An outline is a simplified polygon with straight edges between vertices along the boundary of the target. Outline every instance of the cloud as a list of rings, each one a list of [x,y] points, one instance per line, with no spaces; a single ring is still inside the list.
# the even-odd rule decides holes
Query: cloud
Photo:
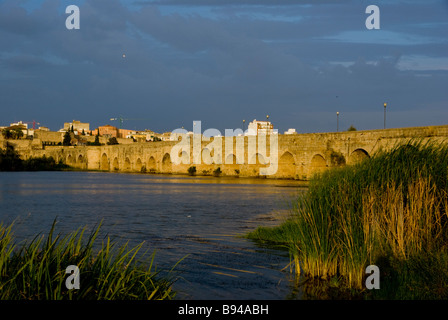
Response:
[[[441,123],[448,98],[443,85],[448,79],[446,63],[446,14],[439,5],[423,6],[417,2],[406,5],[382,3],[382,29],[378,32],[365,30],[364,22],[366,17],[364,5],[347,1],[313,4],[308,1],[294,2],[302,5],[289,5],[291,1],[206,1],[213,8],[197,9],[205,2],[193,1],[144,2],[139,8],[117,0],[87,0],[81,4],[81,29],[76,31],[65,29],[65,15],[57,1],[46,0],[39,7],[27,10],[14,1],[0,2],[0,101],[2,121],[15,121],[26,115],[57,130],[64,122],[75,119],[91,122],[92,127],[104,124],[112,117],[152,118],[148,123],[133,124],[161,132],[189,125],[195,120],[202,120],[204,126],[222,129],[239,127],[244,119],[263,118],[267,115],[281,131],[291,127],[302,131],[323,131],[331,129],[336,108],[352,120],[357,129],[379,127],[371,115],[386,99],[397,114],[396,123],[418,125],[421,113],[429,120],[428,108],[435,111],[434,123]]]
[[[293,1],[289,0],[224,0],[149,0],[147,1],[134,1],[133,4],[138,5],[152,5],[169,6],[173,5],[180,6],[227,6],[232,5],[243,6],[247,5],[268,6],[291,6],[309,4],[317,5],[320,4],[340,4],[344,3],[351,2],[351,0],[297,0]]]

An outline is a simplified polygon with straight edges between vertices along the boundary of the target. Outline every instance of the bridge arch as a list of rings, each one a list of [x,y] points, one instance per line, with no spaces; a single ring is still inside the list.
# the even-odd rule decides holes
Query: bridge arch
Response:
[[[204,164],[209,164],[207,165],[213,164],[213,153],[208,148],[204,148],[201,153],[202,160],[201,163]]]
[[[316,154],[312,157],[310,165],[310,173],[312,174],[321,172],[327,169],[327,164],[325,158],[320,154]]]
[[[135,171],[141,171],[142,169],[142,162],[140,158],[137,158],[134,168]]]
[[[162,163],[162,171],[167,172],[171,172],[172,168],[172,163],[171,158],[169,153],[167,153],[163,156]]]
[[[224,164],[230,165],[234,165],[238,163],[237,162],[236,156],[232,153],[226,156]]]
[[[179,156],[178,154],[180,160],[180,164],[189,164],[190,162],[190,158],[189,154],[185,151],[179,152]]]
[[[113,169],[114,171],[118,171],[119,169],[119,162],[117,157],[115,157],[113,161]]]
[[[131,162],[129,158],[130,157],[126,157],[125,159],[124,168],[125,171],[131,171]]]
[[[109,171],[110,169],[109,165],[109,161],[106,153],[103,153],[101,157],[100,164],[100,169],[105,171]]]
[[[367,151],[361,148],[358,148],[351,153],[349,160],[350,160],[350,164],[356,164],[361,162],[366,159],[370,158],[370,156]]]
[[[253,155],[250,162],[248,163],[251,164],[262,165],[266,165],[267,163],[266,159],[265,158],[262,154],[258,153],[257,153]]]
[[[66,163],[69,165],[71,165],[75,163],[74,160],[73,156],[70,154],[69,154],[66,159]]]
[[[240,167],[237,163],[237,159],[235,155],[232,153],[230,153],[226,155],[222,168],[221,168],[225,175],[239,175],[240,171],[241,173]]]
[[[148,165],[147,169],[150,171],[155,171],[156,169],[156,161],[154,157],[152,156],[151,155],[148,161]]]
[[[294,178],[295,176],[295,163],[294,156],[289,151],[285,151],[281,156],[279,159],[277,175],[283,177],[287,177]]]
[[[86,158],[81,154],[79,154],[77,158],[78,167],[82,169],[85,169],[87,166],[86,162]]]

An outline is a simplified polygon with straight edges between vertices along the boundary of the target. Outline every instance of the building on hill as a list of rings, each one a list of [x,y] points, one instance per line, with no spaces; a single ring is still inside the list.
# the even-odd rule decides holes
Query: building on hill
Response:
[[[131,137],[138,142],[145,142],[154,141],[156,134],[154,131],[150,130],[147,130],[143,131],[133,131],[129,133],[127,137],[131,138]]]
[[[61,143],[62,143],[64,134],[63,132],[56,132],[47,130],[37,129],[34,132],[34,140],[39,139],[42,143],[42,145],[57,145]]]
[[[130,138],[131,133],[135,131],[134,130],[124,129],[118,129],[118,137],[116,138]]]
[[[3,128],[6,134],[8,138],[18,139],[22,138],[26,138],[28,137],[30,133],[28,128],[28,124],[21,121],[15,123],[11,123],[9,127],[7,127]],[[6,133],[6,132],[10,132],[8,133]]]
[[[101,136],[108,138],[112,138],[113,137],[118,138],[119,136],[119,129],[113,126],[109,125],[105,125],[103,126],[99,126],[93,133],[92,131],[92,135],[96,135],[97,133],[100,137]]]
[[[79,121],[75,120],[71,121],[73,122],[64,123],[64,126],[63,131],[68,131],[72,129],[78,133],[79,134],[81,134],[84,129],[85,134],[86,133],[90,132],[90,124],[88,123],[83,123]]]
[[[249,123],[247,133],[247,135],[258,135],[262,134],[266,135],[273,134],[274,132],[273,124],[271,122],[267,121],[257,121],[255,118],[253,121]]]

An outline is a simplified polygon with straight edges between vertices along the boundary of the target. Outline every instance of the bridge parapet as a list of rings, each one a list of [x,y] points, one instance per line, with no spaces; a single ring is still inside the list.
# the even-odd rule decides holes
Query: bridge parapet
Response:
[[[271,143],[275,140],[266,139],[265,152],[260,152],[258,143],[255,148],[251,145],[252,138],[246,137],[221,138],[221,146],[214,140],[200,142],[199,163],[195,162],[198,150],[194,150],[193,142],[185,148],[179,148],[179,141],[139,143],[113,145],[72,147],[48,146],[37,150],[30,141],[26,147],[22,142],[18,151],[25,157],[51,156],[68,164],[80,169],[125,172],[166,173],[175,174],[187,174],[188,168],[192,166],[196,166],[196,174],[211,174],[219,168],[222,174],[234,176],[260,176],[261,170],[270,166],[269,161],[273,159],[271,152]],[[438,141],[445,141],[448,137],[448,125],[442,126],[418,127],[344,132],[310,133],[286,135],[276,135],[278,155],[276,159],[278,167],[275,173],[265,177],[274,178],[309,179],[312,174],[333,167],[353,164],[369,157],[379,150],[391,148],[397,144],[414,139],[432,139]]]

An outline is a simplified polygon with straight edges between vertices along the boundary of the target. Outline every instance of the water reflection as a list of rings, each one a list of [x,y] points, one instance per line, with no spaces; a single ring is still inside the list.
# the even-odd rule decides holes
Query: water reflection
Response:
[[[62,233],[70,232],[81,226],[94,227],[103,219],[102,232],[116,239],[129,240],[131,245],[144,241],[147,249],[156,251],[156,263],[162,267],[170,267],[187,255],[177,268],[181,277],[175,286],[179,299],[285,299],[291,292],[289,274],[282,269],[290,263],[288,252],[265,246],[259,246],[238,236],[244,234],[260,225],[271,225],[279,223],[282,211],[294,195],[304,190],[298,181],[260,179],[199,177],[81,172],[19,172],[15,173],[0,173],[0,220],[6,224],[16,220],[15,234],[18,240],[29,239],[39,232],[48,232],[54,219],[58,218],[57,230]]]

